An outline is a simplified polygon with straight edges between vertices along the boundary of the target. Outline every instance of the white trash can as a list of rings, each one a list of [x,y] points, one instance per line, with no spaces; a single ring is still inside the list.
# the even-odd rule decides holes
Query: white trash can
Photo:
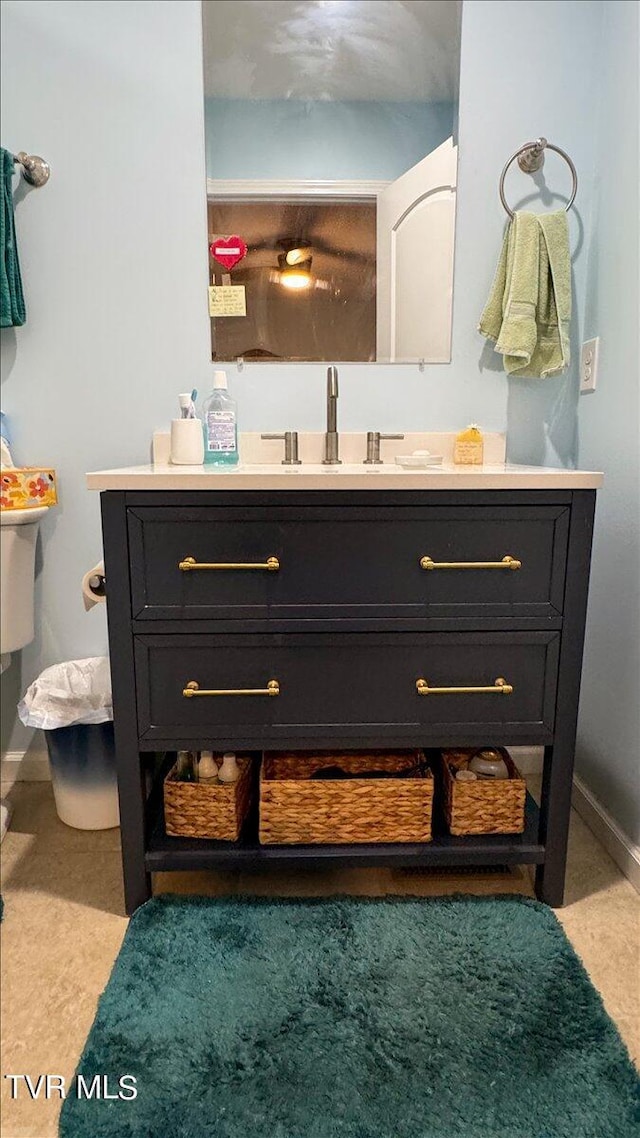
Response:
[[[111,828],[119,826],[119,816],[110,675],[108,657],[98,657],[64,663],[47,668],[29,688],[18,707],[19,717],[25,725],[40,728],[44,731],[49,756],[53,790],[57,813],[64,823],[77,829],[94,830]]]

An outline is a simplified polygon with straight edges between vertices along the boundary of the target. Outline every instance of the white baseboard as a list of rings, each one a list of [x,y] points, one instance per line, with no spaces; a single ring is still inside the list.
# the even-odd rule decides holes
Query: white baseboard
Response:
[[[622,831],[613,818],[578,776],[574,776],[572,802],[573,807],[606,850],[636,890],[640,893],[640,848]]]
[[[47,752],[29,749],[25,751],[7,751],[0,760],[0,781],[4,784],[12,785],[17,781],[50,781],[49,761]]]
[[[573,781],[572,804],[576,811],[636,890],[640,893],[640,848],[622,831],[613,818],[586,786],[579,776],[574,775]],[[543,747],[510,747],[509,750],[523,775],[541,774],[543,769],[544,751]]]

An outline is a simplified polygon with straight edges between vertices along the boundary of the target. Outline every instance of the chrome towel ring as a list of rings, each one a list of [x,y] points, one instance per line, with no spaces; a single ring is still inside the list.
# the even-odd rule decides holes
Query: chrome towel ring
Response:
[[[544,137],[540,137],[534,142],[528,142],[513,154],[504,167],[501,174],[499,185],[499,194],[503,207],[512,219],[514,215],[506,200],[504,192],[504,184],[506,175],[512,163],[517,159],[520,169],[526,173],[533,173],[540,169],[544,162],[544,153],[545,149],[553,151],[560,155],[569,166],[572,176],[572,190],[570,198],[566,206],[566,211],[569,211],[576,197],[578,185],[577,171],[573,162],[567,153],[559,147],[547,141]]]

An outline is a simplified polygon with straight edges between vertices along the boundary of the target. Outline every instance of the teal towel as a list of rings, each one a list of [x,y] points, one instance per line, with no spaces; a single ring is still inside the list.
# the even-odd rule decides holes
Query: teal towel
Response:
[[[0,210],[0,327],[24,326],[26,318],[26,312],[19,265],[14,218],[12,181],[14,166],[13,154],[0,147],[0,176],[2,184],[2,206]]]

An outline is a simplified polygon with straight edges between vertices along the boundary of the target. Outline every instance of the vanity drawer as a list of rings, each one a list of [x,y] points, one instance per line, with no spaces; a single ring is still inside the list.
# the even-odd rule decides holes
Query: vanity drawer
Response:
[[[354,507],[188,507],[135,507],[128,510],[132,614],[137,619],[289,620],[304,619],[387,619],[530,618],[547,620],[559,617],[563,601],[569,508],[560,506],[376,507]]]
[[[521,633],[343,634],[338,638],[328,633],[279,636],[227,635],[145,635],[134,638],[140,738],[206,745],[267,746],[275,740],[318,740],[371,738],[421,741],[455,732],[456,741],[498,742],[502,738],[546,741],[553,728],[559,634],[554,632]],[[498,680],[505,680],[512,691],[501,690]],[[428,694],[418,692],[426,682]]]

